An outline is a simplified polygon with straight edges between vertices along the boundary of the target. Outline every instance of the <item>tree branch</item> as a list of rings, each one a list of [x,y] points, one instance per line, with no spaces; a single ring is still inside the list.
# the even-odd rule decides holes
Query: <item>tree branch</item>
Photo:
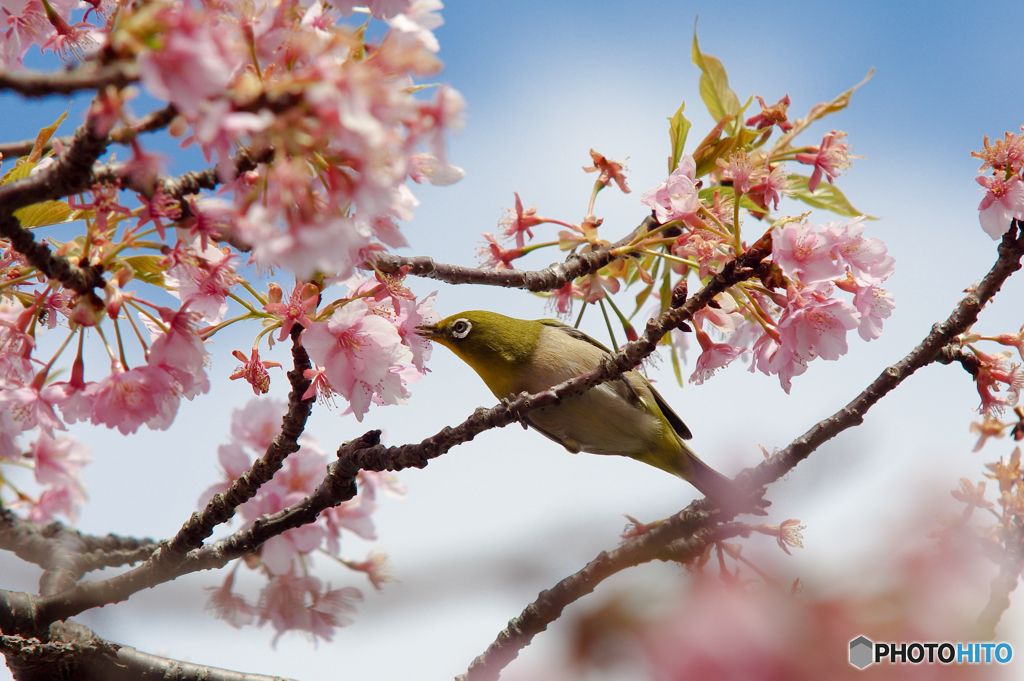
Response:
[[[13,214],[17,209],[43,201],[62,197],[80,191],[89,186],[93,164],[106,149],[107,137],[94,134],[91,125],[87,122],[78,128],[71,144],[57,158],[55,163],[26,178],[0,186],[0,237],[8,239],[15,250],[24,255],[28,262],[49,278],[58,280],[65,286],[85,296],[103,285],[101,269],[93,266],[80,267],[71,264],[66,258],[54,256],[48,246],[35,241],[31,231],[24,228]]]
[[[1010,607],[1010,593],[1016,589],[1021,574],[1024,569],[1024,551],[1021,546],[1024,542],[1024,530],[1018,526],[1013,532],[1008,532],[1003,556],[999,563],[1000,569],[998,575],[991,580],[989,600],[976,621],[980,636],[986,639],[994,639],[995,631],[1003,613]]]
[[[148,679],[172,679],[179,681],[288,681],[282,678],[238,672],[180,661],[144,653],[133,648],[104,640],[87,627],[73,621],[51,627],[45,641],[18,636],[0,635],[0,649],[16,679],[48,679],[63,678],[86,679],[105,679],[113,681],[144,681]]]
[[[128,144],[140,133],[153,132],[167,127],[179,113],[173,105],[167,105],[166,107],[150,112],[130,125],[123,125],[112,130],[109,135],[109,142],[117,144]],[[16,142],[0,143],[0,153],[6,159],[28,155],[35,147],[35,138]],[[50,138],[43,147],[44,152],[52,149],[56,143],[66,146],[72,143],[74,136],[64,136],[59,138]]]
[[[652,231],[660,225],[653,217],[649,216],[634,230],[614,244],[601,246],[588,252],[570,254],[563,263],[555,263],[541,270],[492,270],[437,263],[431,258],[425,256],[405,257],[380,252],[370,266],[385,273],[395,274],[405,267],[409,267],[408,274],[429,278],[452,284],[467,284],[488,285],[524,289],[536,292],[549,291],[561,287],[579,277],[595,272],[619,257],[613,251],[628,245],[637,235]]]
[[[603,552],[578,572],[562,580],[552,588],[541,592],[536,600],[525,608],[520,615],[512,619],[487,650],[473,661],[465,674],[459,676],[455,681],[497,681],[502,669],[518,656],[518,652],[527,645],[552,622],[560,617],[566,606],[594,591],[597,585],[617,572],[655,559],[688,563],[699,557],[707,545],[730,538],[746,531],[732,526],[720,526],[713,529],[701,528],[710,516],[706,513],[685,511],[668,522],[675,522],[679,531],[692,531],[691,539],[681,539],[669,544],[662,543],[663,539],[651,540],[650,535],[658,529],[625,541],[620,547],[610,552]],[[685,520],[679,521],[684,515],[688,516]]]
[[[139,79],[139,66],[135,63],[117,62],[105,65],[87,64],[69,71],[43,72],[11,71],[0,71],[0,90],[9,90],[26,97],[43,97],[53,95],[65,95],[84,90],[98,90],[110,86],[121,88]]]
[[[236,508],[253,497],[261,485],[268,481],[281,468],[286,457],[299,449],[297,440],[304,430],[313,405],[313,399],[303,400],[302,396],[311,383],[302,373],[311,367],[308,356],[297,340],[301,327],[293,329],[293,368],[288,374],[292,389],[289,395],[289,410],[283,419],[281,431],[262,457],[255,462],[250,470],[231,483],[227,491],[215,495],[202,512],[194,513],[173,538],[161,543],[145,563],[122,574],[102,581],[84,583],[53,594],[43,594],[34,601],[36,616],[15,630],[24,633],[33,633],[55,621],[65,619],[91,608],[121,601],[143,588],[150,588],[179,576],[202,568],[182,565],[188,560],[194,565],[195,558],[190,559],[188,553],[202,545],[205,539],[212,535],[213,529],[233,517]],[[257,544],[245,543],[250,553],[273,534],[269,534]],[[255,524],[261,527],[266,525],[261,519]],[[290,527],[275,532],[280,534]],[[214,553],[223,553],[219,547]],[[247,553],[231,555],[237,557]]]

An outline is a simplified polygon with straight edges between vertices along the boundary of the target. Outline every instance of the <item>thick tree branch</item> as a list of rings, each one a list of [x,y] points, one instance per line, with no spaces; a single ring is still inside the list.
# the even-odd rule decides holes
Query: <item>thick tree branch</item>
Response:
[[[867,410],[921,367],[935,361],[956,336],[966,331],[976,320],[981,309],[995,294],[1009,276],[1021,268],[1021,260],[1024,255],[1024,233],[1019,231],[1023,224],[1015,220],[999,246],[999,257],[990,271],[974,291],[960,302],[946,321],[934,325],[930,334],[900,362],[884,371],[869,387],[839,412],[817,423],[803,435],[756,467],[745,469],[735,478],[743,494],[750,495],[736,508],[723,513],[706,500],[696,501],[666,522],[641,536],[626,542],[616,551],[602,553],[582,570],[546,591],[503,631],[485,653],[476,659],[462,678],[468,681],[496,679],[501,670],[541,631],[557,618],[568,604],[592,591],[596,584],[622,569],[657,558],[683,542],[683,556],[698,556],[713,538],[710,528],[731,518],[735,511],[747,512],[755,491],[783,477],[822,444],[847,429],[861,423]],[[1018,552],[993,582],[991,601],[978,622],[992,629],[1009,602],[1008,593],[1015,588],[1024,559]]]
[[[24,228],[13,214],[18,208],[61,197],[80,191],[89,186],[93,165],[106,148],[108,139],[95,133],[87,122],[78,128],[71,144],[57,158],[55,163],[26,178],[0,186],[0,237],[8,239],[15,250],[24,255],[29,263],[49,278],[59,280],[64,286],[84,295],[103,285],[101,270],[93,266],[79,267],[70,263],[66,258],[54,256],[48,246],[35,241],[31,231]]]
[[[110,86],[121,88],[139,79],[139,67],[137,63],[118,62],[104,65],[89,63],[69,71],[44,72],[12,71],[0,71],[0,90],[12,91],[27,97],[42,97],[54,95],[66,95],[85,90],[98,90]]]
[[[145,681],[149,680],[198,681],[290,681],[285,678],[229,670],[161,657],[139,651],[134,648],[117,644],[112,644],[116,649],[116,656],[90,656],[81,666],[86,678],[110,681]]]
[[[148,679],[171,679],[178,681],[287,681],[281,678],[233,671],[170,659],[144,653],[133,648],[104,640],[88,628],[75,622],[67,622],[51,627],[45,640],[0,635],[0,650],[5,656],[15,679],[103,679],[117,681],[144,681]]]

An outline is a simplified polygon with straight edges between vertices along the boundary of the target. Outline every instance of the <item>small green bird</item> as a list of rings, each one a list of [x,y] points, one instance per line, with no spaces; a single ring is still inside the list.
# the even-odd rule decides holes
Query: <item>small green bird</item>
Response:
[[[628,456],[678,476],[690,482],[705,495],[721,499],[734,495],[732,482],[701,461],[684,441],[692,437],[688,428],[640,373],[628,370],[622,377],[599,385],[560,404],[531,412],[524,417],[527,424],[573,453],[585,452]],[[478,373],[492,393],[501,400],[523,392],[536,393],[597,368],[603,356],[611,355],[609,349],[578,330],[554,320],[521,320],[486,311],[466,311],[418,328],[419,334],[446,346]]]

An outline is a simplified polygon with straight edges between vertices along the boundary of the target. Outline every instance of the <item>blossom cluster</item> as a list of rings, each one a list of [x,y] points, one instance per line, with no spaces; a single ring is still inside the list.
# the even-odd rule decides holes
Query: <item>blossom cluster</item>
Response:
[[[895,306],[893,295],[881,285],[893,272],[895,262],[880,239],[863,237],[867,218],[847,201],[833,182],[853,163],[846,133],[831,129],[818,144],[796,146],[793,138],[811,122],[845,106],[853,88],[829,104],[819,104],[795,124],[789,121],[789,96],[769,106],[760,95],[761,113],[743,119],[739,101],[691,153],[682,153],[689,125],[680,110],[670,121],[671,153],[669,175],[662,183],[640,194],[640,203],[650,210],[656,227],[639,229],[626,245],[616,244],[613,253],[619,257],[603,268],[547,294],[552,308],[565,318],[571,314],[574,300],[601,307],[606,320],[610,309],[621,323],[628,341],[638,337],[629,320],[649,298],[660,301],[652,314],[661,314],[672,302],[669,292],[684,291],[691,273],[703,285],[749,248],[742,234],[742,212],[756,220],[767,220],[787,196],[853,219],[814,226],[804,216],[779,218],[770,223],[771,266],[757,278],[734,285],[697,314],[692,324],[701,351],[689,380],[699,384],[739,357],[749,357],[751,369],[778,376],[785,391],[815,358],[834,360],[847,352],[847,333],[855,329],[865,341],[876,339]],[[517,192],[514,208],[502,222],[500,236],[515,244],[504,248],[497,237],[485,233],[485,266],[501,269],[514,267],[514,261],[537,249],[552,246],[581,252],[613,246],[599,236],[602,220],[593,213],[598,192],[613,184],[628,194],[625,165],[591,149],[592,164],[583,170],[598,173],[585,217],[576,224],[538,215],[536,207],[526,208]],[[646,288],[635,296],[637,310],[627,316],[615,302],[615,293],[638,282]],[[677,376],[682,376],[677,363],[685,357],[687,335],[677,329],[670,334]],[[535,227],[548,223],[563,226],[556,241],[532,243]],[[705,71],[720,91],[730,93],[723,71]],[[803,176],[786,167],[792,163],[808,166],[811,174]],[[772,146],[767,145],[775,130],[784,133]],[[716,103],[707,103],[712,114],[721,116]],[[695,63],[702,64],[695,41]],[[619,345],[612,330],[612,345]]]
[[[234,590],[236,567],[230,571],[221,587],[210,589],[209,606],[218,617],[237,627],[270,622],[279,636],[286,631],[302,631],[315,638],[331,639],[334,628],[350,623],[355,603],[362,599],[360,591],[352,587],[332,589],[308,573],[317,552],[353,570],[365,573],[375,588],[380,589],[390,578],[384,553],[373,552],[363,561],[352,561],[341,558],[342,530],[366,540],[376,540],[377,536],[372,517],[381,492],[401,499],[406,490],[389,474],[361,471],[357,478],[359,492],[356,497],[321,514],[315,523],[301,526],[269,539],[246,563],[251,568],[259,570],[267,580],[255,602],[249,602]],[[233,411],[230,442],[219,447],[218,454],[224,480],[208,489],[199,498],[203,506],[215,494],[224,492],[232,482],[251,468],[254,458],[263,454],[279,431],[288,405],[269,398],[253,398],[243,408]],[[314,492],[324,477],[329,459],[313,438],[304,435],[300,439],[300,449],[287,458],[283,468],[238,510],[247,525],[266,515],[273,514],[301,501]]]
[[[89,61],[102,51],[104,64],[138,63],[142,87],[173,107],[170,132],[199,147],[215,167],[220,196],[175,192],[159,156],[144,149],[144,136],[128,135],[129,158],[82,194],[31,206],[15,213],[23,228],[33,228],[69,264],[88,264],[104,276],[99,295],[73,291],[35,268],[7,240],[0,240],[0,461],[33,464],[44,491],[37,497],[0,478],[35,519],[47,521],[56,513],[72,519],[85,494],[75,474],[86,458],[80,445],[58,435],[74,422],[88,422],[132,434],[142,426],[163,431],[173,424],[180,402],[209,391],[209,338],[231,324],[253,321],[263,324],[249,353],[233,352],[243,363],[230,377],[247,380],[258,395],[269,391],[274,361],[259,358],[259,340],[277,330],[282,341],[298,323],[317,368],[311,374],[316,392],[328,402],[337,394],[348,402],[344,412],[361,419],[371,404],[404,404],[429,352],[412,329],[432,319],[431,296],[418,301],[399,281],[383,275],[353,296],[319,307],[331,284],[351,280],[357,267],[371,267],[375,252],[406,245],[396,221],[410,219],[416,202],[406,181],[452,184],[464,174],[447,160],[444,134],[458,123],[462,99],[451,87],[421,88],[414,80],[440,70],[433,28],[441,24],[438,0],[379,0],[360,7],[345,2],[213,3],[159,1],[128,6],[106,1],[89,2],[81,21],[71,20],[77,3],[30,0],[0,7],[10,29],[0,36],[6,66],[16,69],[32,45],[55,50],[68,60]],[[0,181],[5,185],[51,169],[65,145],[53,136],[63,117],[40,132],[32,153],[17,160]],[[95,97],[86,124],[99,136],[138,122],[128,107],[129,93],[108,88]],[[299,281],[287,297],[276,282],[260,295],[247,278],[286,269]],[[357,11],[385,21],[387,30],[374,42],[342,21]],[[47,235],[44,227],[84,221],[81,237],[62,243]],[[87,360],[86,341],[103,345],[111,368]],[[52,460],[66,459],[64,475],[52,474]],[[125,206],[128,189],[134,192],[137,208]],[[240,159],[260,159],[239,172]],[[245,309],[230,317],[231,300]],[[226,243],[248,254],[248,264]]]
[[[984,196],[979,206],[979,219],[984,230],[994,239],[999,239],[1010,227],[1013,219],[1024,220],[1024,183],[1021,176],[1024,171],[1024,135],[1006,132],[1003,139],[990,143],[988,136],[984,136],[984,148],[971,155],[984,161],[978,171],[982,173],[976,179],[984,192]]]
[[[432,99],[416,98],[413,79],[438,72],[437,43],[429,28],[440,24],[440,1],[371,3],[370,9],[388,20],[391,28],[377,44],[364,43],[360,32],[339,24],[337,7],[317,2],[306,8],[296,1],[231,10],[232,4],[193,7],[186,3],[151,3],[119,23],[109,40],[116,47],[139,56],[143,84],[152,94],[173,104],[193,132],[186,142],[198,144],[208,160],[214,157],[232,200],[213,204],[209,231],[221,236],[231,235],[250,245],[260,266],[285,268],[304,281],[319,273],[345,278],[376,249],[406,245],[395,220],[410,220],[417,202],[405,180],[449,184],[461,178],[462,171],[448,163],[444,132],[459,125],[464,102],[458,92],[446,86],[436,88]],[[272,150],[272,161],[238,175],[232,153],[240,143],[257,153]],[[134,46],[152,31],[160,36],[158,48]],[[208,211],[200,203],[198,221]]]
[[[436,291],[419,300],[395,278],[378,274],[374,281],[357,274],[348,280],[349,296],[340,307],[320,315],[322,322],[300,316],[298,322],[305,327],[301,337],[303,345],[316,366],[306,374],[314,382],[304,399],[318,395],[322,402],[332,403],[334,394],[340,394],[349,404],[344,413],[353,413],[360,422],[371,404],[405,404],[410,394],[406,386],[419,380],[427,369],[425,363],[431,352],[430,343],[415,332],[417,326],[435,322],[441,318],[432,307]]]

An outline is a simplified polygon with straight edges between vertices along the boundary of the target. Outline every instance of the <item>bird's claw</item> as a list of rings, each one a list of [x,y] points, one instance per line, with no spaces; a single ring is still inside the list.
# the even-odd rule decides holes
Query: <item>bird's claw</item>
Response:
[[[528,395],[527,391],[516,395],[510,393],[509,397],[501,399],[501,403],[508,409],[511,414],[520,424],[524,430],[527,430],[529,426],[525,416],[521,414],[516,406],[513,406],[514,402],[520,397]]]

